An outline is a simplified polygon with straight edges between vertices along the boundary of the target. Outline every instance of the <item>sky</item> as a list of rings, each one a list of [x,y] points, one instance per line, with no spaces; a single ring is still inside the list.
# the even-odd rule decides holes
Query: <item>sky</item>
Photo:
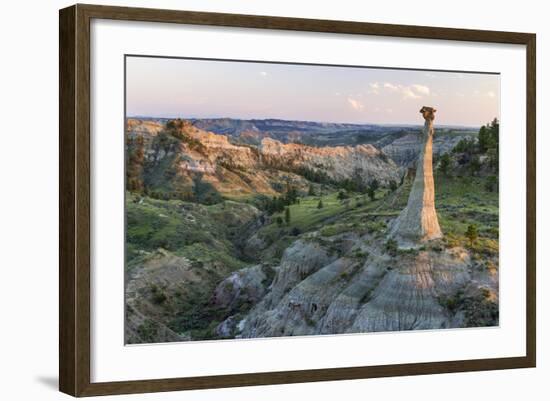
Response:
[[[435,124],[479,127],[496,117],[500,119],[500,79],[498,74],[467,73],[343,67],[337,66],[308,65],[143,57],[130,56],[126,60],[126,116],[156,117],[264,119],[268,118],[328,122],[388,124],[423,124],[419,110],[423,105],[437,108]]]

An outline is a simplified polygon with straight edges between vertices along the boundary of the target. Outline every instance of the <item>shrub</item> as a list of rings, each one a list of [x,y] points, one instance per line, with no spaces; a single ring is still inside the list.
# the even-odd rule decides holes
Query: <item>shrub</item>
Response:
[[[478,229],[476,225],[474,224],[470,224],[467,229],[465,233],[465,235],[468,239],[470,242],[470,246],[474,246],[473,245],[475,241],[478,237]]]
[[[379,187],[380,185],[378,181],[379,180],[374,179],[370,181],[369,181],[366,191],[367,194],[371,200],[372,201],[374,201],[376,196],[376,191]]]
[[[387,228],[386,224],[382,221],[368,221],[365,226],[366,226],[367,231],[371,233],[381,233]]]
[[[165,302],[167,299],[166,295],[165,294],[161,292],[158,292],[154,294],[152,299],[153,303],[157,304],[161,304]]]
[[[475,152],[476,150],[476,142],[474,139],[468,138],[464,138],[459,141],[455,146],[452,151],[454,153],[464,153],[471,154]]]
[[[337,199],[341,200],[348,199],[349,197],[349,195],[343,190],[341,190],[338,192]]]
[[[451,159],[449,154],[447,153],[446,153],[441,156],[439,163],[439,170],[443,175],[447,175],[451,166]]]
[[[372,201],[374,201],[376,197],[376,191],[369,187],[368,189],[367,187],[367,194],[371,200]]]
[[[354,252],[353,256],[360,259],[365,259],[369,257],[369,252],[361,250],[362,249],[358,249]]]
[[[398,246],[397,242],[393,239],[388,239],[385,245],[385,249],[388,254],[392,256],[396,256],[398,251]]]
[[[163,291],[155,284],[151,284],[150,288],[152,295],[152,302],[157,305],[160,304],[164,303],[167,299],[167,298]]]
[[[340,234],[346,232],[350,230],[349,227],[343,224],[336,224],[332,225],[329,225],[324,227],[320,230],[320,234],[324,237],[329,237]]]

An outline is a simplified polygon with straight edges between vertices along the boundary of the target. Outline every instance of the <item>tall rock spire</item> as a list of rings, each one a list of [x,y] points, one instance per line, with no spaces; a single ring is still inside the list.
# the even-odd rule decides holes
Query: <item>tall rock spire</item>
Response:
[[[422,135],[421,148],[417,163],[416,176],[410,192],[407,205],[395,221],[390,231],[390,236],[398,242],[399,246],[406,247],[412,247],[419,243],[443,237],[439,224],[435,208],[433,171],[432,160],[432,146],[434,131],[433,125],[436,109],[424,106],[420,111],[425,119],[424,129]]]

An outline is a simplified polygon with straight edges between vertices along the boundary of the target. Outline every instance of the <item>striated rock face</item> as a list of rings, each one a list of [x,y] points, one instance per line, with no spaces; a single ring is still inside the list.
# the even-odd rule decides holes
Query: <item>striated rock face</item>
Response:
[[[407,134],[382,147],[381,150],[397,164],[404,167],[413,167],[419,156],[421,148],[421,144],[419,143],[417,134]],[[433,140],[433,154],[438,156],[449,152],[464,138],[473,138],[468,136],[436,136]]]
[[[141,135],[144,140],[146,162],[144,168],[145,184],[156,185],[167,177],[172,177],[169,186],[178,181],[180,189],[190,186],[192,178],[200,173],[203,180],[213,186],[219,193],[229,196],[236,196],[258,193],[272,195],[277,193],[276,187],[290,180],[299,188],[307,191],[308,183],[302,176],[307,173],[321,174],[329,179],[337,181],[359,177],[365,182],[375,179],[382,183],[387,183],[391,180],[400,181],[400,168],[381,151],[371,145],[324,147],[319,148],[300,144],[285,144],[270,138],[264,138],[259,146],[237,145],[230,142],[227,136],[201,130],[187,121],[177,120],[169,134],[163,131],[163,125],[157,122],[129,119],[127,123],[127,132],[130,139]]]
[[[212,303],[218,307],[231,310],[234,310],[244,303],[254,304],[263,298],[267,290],[267,284],[269,284],[272,271],[268,266],[260,265],[256,265],[239,270],[233,273],[218,284],[213,295]]]
[[[303,284],[323,267],[334,262],[336,258],[329,255],[325,249],[313,242],[298,240],[285,251],[280,264],[275,270],[275,277],[267,295],[246,317],[242,323],[242,337],[268,337],[273,336],[309,334],[308,325],[304,318],[303,309],[311,308],[312,298],[316,294],[309,294],[308,300],[303,298],[302,290],[307,291],[307,286]],[[317,295],[323,296],[324,289]]]
[[[440,254],[422,251],[414,258],[403,258],[399,268],[392,270],[386,274],[373,292],[370,300],[359,308],[357,315],[351,328],[352,332],[363,332],[428,329],[448,328],[453,326],[452,319],[446,307],[440,303],[441,298],[450,297],[472,280],[468,267],[469,259],[463,251],[456,249],[453,253],[445,252]]]
[[[273,304],[279,301],[291,288],[318,269],[334,260],[334,257],[328,254],[326,250],[319,245],[313,242],[298,240],[285,250],[271,287],[271,291],[269,297],[265,300],[267,304]]]
[[[238,146],[230,143],[227,136],[215,134],[210,132],[200,130],[190,124],[184,131],[200,143],[205,148],[201,155],[208,161],[212,169],[215,169],[217,163],[221,163],[225,162],[237,168],[250,168],[255,167],[258,163],[258,157],[253,148],[245,146]],[[198,157],[193,154],[192,157]]]
[[[371,241],[365,237],[356,239],[354,250],[361,249],[369,254],[366,259],[344,255],[340,257],[329,257],[323,250],[302,240],[292,246],[293,251],[286,255],[276,269],[276,277],[267,295],[240,321],[235,323],[239,336],[248,338],[259,337],[352,333],[403,330],[435,329],[467,326],[465,306],[482,308],[484,302],[494,302],[498,295],[498,282],[491,272],[478,269],[470,259],[468,252],[461,248],[442,250],[438,249],[388,256],[377,245],[365,245]],[[299,263],[301,252],[306,252],[311,256]],[[464,297],[481,302],[474,307],[472,301],[464,301]]]
[[[261,143],[260,152],[263,163],[280,164],[288,167],[317,169],[326,172],[329,177],[338,180],[349,178],[359,171],[366,182],[372,179],[377,179],[383,182],[399,179],[399,172],[395,163],[379,150],[370,144],[354,146],[314,147],[291,143],[285,144],[270,138],[264,138]]]
[[[146,136],[156,136],[163,128],[163,124],[155,121],[150,120],[128,119],[126,129],[129,136],[145,135]]]
[[[435,208],[435,194],[433,174],[432,151],[432,141],[434,132],[433,123],[435,115],[435,109],[424,106],[421,110],[425,119],[425,124],[422,139],[421,151],[418,159],[415,179],[409,195],[407,206],[400,214],[393,224],[390,234],[392,238],[396,239],[400,246],[407,247],[414,246],[422,241],[427,241],[443,237],[439,224],[437,214]]]
[[[226,299],[221,303],[226,305],[228,299],[231,304],[238,294],[247,293],[262,294],[262,298],[251,297],[250,304],[255,305],[251,312],[237,319],[234,314],[220,324],[217,331],[221,336],[231,332],[231,336],[243,337],[263,337],[298,334],[299,333],[306,334],[303,317],[293,303],[292,294],[301,283],[324,266],[336,260],[336,256],[331,256],[323,247],[313,242],[302,240],[298,240],[286,249],[278,266],[271,270],[269,281],[258,273],[258,266],[237,273],[248,276],[247,280],[239,279],[239,283],[252,282],[249,289],[243,289],[241,283],[236,286],[232,284],[228,291],[222,281],[216,292],[216,298]],[[293,311],[293,322],[288,332],[284,330],[285,321],[280,314],[285,313],[285,319],[289,319]],[[296,329],[298,325],[304,326],[301,331]],[[231,283],[235,281],[235,278],[230,279]],[[282,311],[279,306],[285,307]]]
[[[242,318],[242,313],[261,300],[266,294],[273,275],[273,271],[268,265],[255,265],[235,272],[218,284],[211,299],[211,304],[224,311],[227,316],[217,327],[216,332],[219,337],[234,337],[236,333],[243,328],[238,326]]]
[[[285,171],[299,171],[305,169],[324,172],[329,177],[336,180],[350,178],[360,171],[365,182],[375,178],[383,182],[399,179],[399,170],[395,163],[372,145],[325,147],[318,148],[299,144],[285,144],[270,138],[264,138],[258,148],[239,146],[230,143],[227,137],[200,130],[194,127],[189,127],[189,134],[206,148],[205,157],[211,170],[215,170],[216,166],[222,163],[238,169],[258,169],[273,168]],[[193,159],[198,156],[192,154]]]

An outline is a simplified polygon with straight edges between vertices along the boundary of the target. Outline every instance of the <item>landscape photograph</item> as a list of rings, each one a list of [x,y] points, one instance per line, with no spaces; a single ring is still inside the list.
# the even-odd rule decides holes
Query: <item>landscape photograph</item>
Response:
[[[125,344],[133,344],[430,330],[483,328],[499,326],[499,162],[500,74],[372,67],[139,56],[125,56],[125,122],[124,134],[125,152],[125,266]]]

